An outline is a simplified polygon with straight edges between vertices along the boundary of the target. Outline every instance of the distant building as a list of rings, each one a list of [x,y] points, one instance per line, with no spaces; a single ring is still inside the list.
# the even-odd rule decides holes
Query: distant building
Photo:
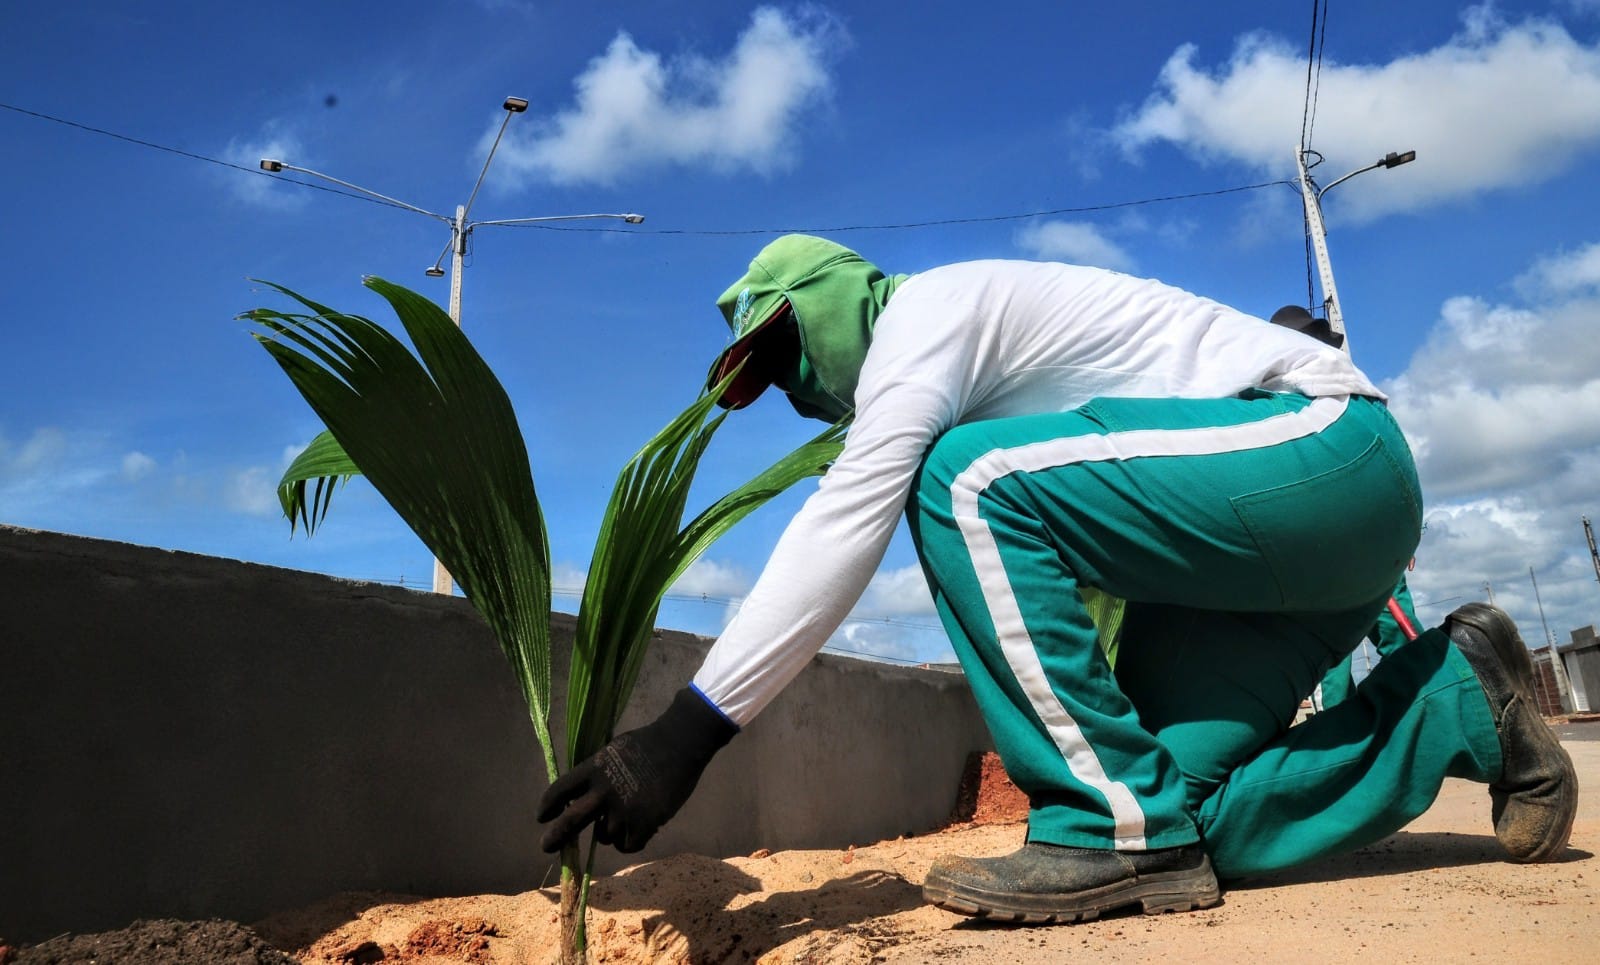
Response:
[[[1590,625],[1571,631],[1571,642],[1556,648],[1554,657],[1550,645],[1532,651],[1535,669],[1535,689],[1541,712],[1547,716],[1592,712],[1594,705],[1591,696],[1600,701],[1600,639],[1594,626]],[[1558,656],[1562,673],[1558,675],[1554,660]]]

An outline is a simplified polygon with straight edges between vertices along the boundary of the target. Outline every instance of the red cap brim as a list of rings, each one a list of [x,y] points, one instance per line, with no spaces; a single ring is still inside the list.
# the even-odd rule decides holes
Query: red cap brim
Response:
[[[752,403],[772,384],[764,366],[749,362],[757,347],[757,340],[767,328],[785,316],[792,309],[786,300],[770,316],[728,347],[713,365],[708,380],[708,386],[714,387],[743,363],[743,367],[718,399],[718,406],[729,409],[740,409]]]

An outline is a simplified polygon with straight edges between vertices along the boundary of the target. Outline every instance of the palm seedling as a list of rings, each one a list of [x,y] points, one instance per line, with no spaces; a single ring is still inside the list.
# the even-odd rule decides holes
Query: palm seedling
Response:
[[[523,438],[505,391],[469,341],[437,305],[407,290],[371,276],[364,283],[389,302],[414,346],[415,354],[386,329],[361,316],[339,313],[279,286],[271,286],[307,310],[289,313],[261,307],[242,316],[260,326],[255,334],[327,427],[290,466],[279,486],[280,503],[292,524],[312,533],[326,517],[334,489],[354,475],[364,475],[451,574],[494,633],[518,678],[551,782],[560,771],[551,731],[550,574],[548,542]],[[637,452],[619,475],[598,534],[578,618],[566,698],[566,767],[589,756],[609,740],[637,679],[663,594],[710,545],[743,517],[799,480],[823,472],[842,446],[843,427],[831,427],[683,524],[683,518],[696,468],[724,415],[713,415],[715,392],[704,393]],[[594,849],[583,862],[576,844],[562,851],[561,906],[564,962],[585,957],[584,913]]]

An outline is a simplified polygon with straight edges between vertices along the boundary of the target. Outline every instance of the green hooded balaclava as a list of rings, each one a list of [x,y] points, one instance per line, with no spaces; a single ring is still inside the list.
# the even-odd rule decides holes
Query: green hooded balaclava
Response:
[[[802,347],[797,365],[777,382],[801,414],[834,422],[853,412],[855,390],[876,320],[904,275],[889,276],[851,250],[821,238],[799,234],[782,236],[759,251],[746,273],[719,298],[717,304],[737,339],[712,367],[713,374],[722,370],[724,361],[741,348],[747,351],[748,340],[787,303],[793,310]]]

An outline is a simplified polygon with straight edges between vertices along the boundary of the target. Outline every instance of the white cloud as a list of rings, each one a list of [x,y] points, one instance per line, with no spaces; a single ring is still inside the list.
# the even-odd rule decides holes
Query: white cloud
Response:
[[[869,584],[861,599],[851,613],[852,617],[864,619],[889,618],[913,618],[920,622],[937,622],[936,611],[920,565],[913,565],[880,571]]]
[[[830,649],[856,656],[870,656],[904,663],[943,662],[951,658],[945,654],[920,644],[914,633],[899,625],[886,622],[853,621],[845,624],[830,639],[828,645]],[[948,644],[943,648],[948,651]]]
[[[0,433],[0,507],[9,513],[19,507],[50,504],[80,498],[83,492],[98,484],[111,474],[107,462],[100,451],[101,441],[96,435],[85,433],[70,433],[58,427],[45,426],[34,429],[20,445],[11,443]]]
[[[699,596],[714,601],[738,600],[747,595],[752,584],[752,578],[740,567],[702,558],[692,564],[688,569],[670,589],[670,593],[680,596]]]
[[[125,481],[133,482],[143,478],[153,471],[156,466],[155,460],[141,452],[132,451],[124,455],[121,465],[121,476]]]
[[[1600,601],[1579,518],[1600,519],[1600,344],[1592,335],[1600,318],[1600,292],[1561,283],[1584,258],[1560,255],[1540,262],[1523,278],[1540,277],[1541,283],[1522,287],[1540,294],[1526,304],[1505,305],[1466,295],[1447,300],[1434,327],[1404,373],[1383,387],[1416,455],[1425,493],[1427,524],[1412,584],[1419,600],[1439,602],[1421,616],[1435,622],[1460,602],[1485,597],[1485,582],[1523,627],[1525,638],[1536,645],[1545,637],[1528,570],[1534,568],[1551,629],[1563,642],[1570,628],[1600,622]]]
[[[268,122],[256,135],[232,139],[221,153],[223,159],[249,170],[225,172],[228,187],[238,199],[248,204],[274,208],[288,208],[304,204],[308,192],[283,184],[276,178],[260,171],[259,164],[262,159],[275,159],[310,167],[298,137],[283,129],[279,122]],[[297,177],[290,173],[279,177]]]
[[[65,433],[57,427],[42,427],[35,430],[21,446],[13,450],[0,439],[0,477],[18,477],[49,472],[60,466],[68,451],[68,441]]]
[[[572,608],[575,613],[577,600],[581,599],[587,580],[587,570],[568,563],[556,562],[552,565],[551,574],[552,591],[564,599],[570,599],[574,601]]]
[[[1030,225],[1018,232],[1016,244],[1036,257],[1131,272],[1135,262],[1128,252],[1106,237],[1097,226],[1081,222],[1045,221]]]
[[[12,443],[0,430],[0,512],[5,522],[48,528],[73,515],[70,507],[101,504],[115,495],[105,484],[124,480],[127,462],[114,454],[100,432],[66,429],[54,426],[43,426],[33,429],[20,444]]]
[[[847,618],[826,644],[831,650],[904,662],[948,662],[955,658],[940,623],[919,565],[879,571]],[[680,625],[690,624],[693,630],[714,635],[733,620],[754,582],[752,575],[739,566],[704,559],[694,564],[671,590],[666,606]],[[705,611],[693,597],[703,597],[703,603],[721,606],[719,611]]]
[[[1541,259],[1531,269],[1516,280],[1519,291],[1536,295],[1574,293],[1585,289],[1600,290],[1600,243],[1593,243],[1577,250]]]
[[[576,103],[527,134],[512,130],[501,145],[499,171],[518,180],[540,177],[556,183],[608,183],[635,170],[666,165],[698,165],[724,172],[747,169],[765,173],[788,166],[797,157],[803,116],[828,95],[831,84],[827,63],[831,53],[846,41],[841,25],[818,11],[790,15],[770,6],[753,12],[749,26],[724,58],[717,61],[689,53],[670,59],[639,47],[629,35],[621,32],[575,81]]]
[[[1600,298],[1577,298],[1529,308],[1493,305],[1476,298],[1456,297],[1444,303],[1439,321],[1407,370],[1388,387],[1434,493],[1458,496],[1489,488],[1533,484],[1566,470],[1573,455],[1600,444],[1600,342],[1591,336],[1600,313]]]
[[[1496,189],[1535,182],[1566,169],[1600,143],[1600,44],[1583,44],[1554,22],[1539,19],[1508,25],[1487,5],[1468,10],[1461,32],[1438,47],[1377,64],[1346,64],[1324,59],[1312,144],[1328,158],[1318,172],[1323,183],[1396,150],[1416,149],[1417,163],[1370,175],[1340,191],[1329,215],[1360,221]],[[1207,160],[1240,162],[1267,174],[1293,174],[1293,145],[1300,131],[1305,89],[1304,48],[1272,36],[1253,34],[1240,39],[1226,64],[1212,71],[1197,63],[1198,48],[1181,46],[1163,66],[1154,94],[1111,132],[1130,156],[1157,142],[1170,142]]]
[[[844,623],[829,639],[828,646],[833,650],[903,662],[948,662],[954,660],[954,655],[940,622],[920,566],[914,565],[879,571]]]
[[[222,482],[222,500],[226,508],[253,516],[271,516],[281,511],[276,492],[276,481],[279,476],[260,466],[229,472]]]

